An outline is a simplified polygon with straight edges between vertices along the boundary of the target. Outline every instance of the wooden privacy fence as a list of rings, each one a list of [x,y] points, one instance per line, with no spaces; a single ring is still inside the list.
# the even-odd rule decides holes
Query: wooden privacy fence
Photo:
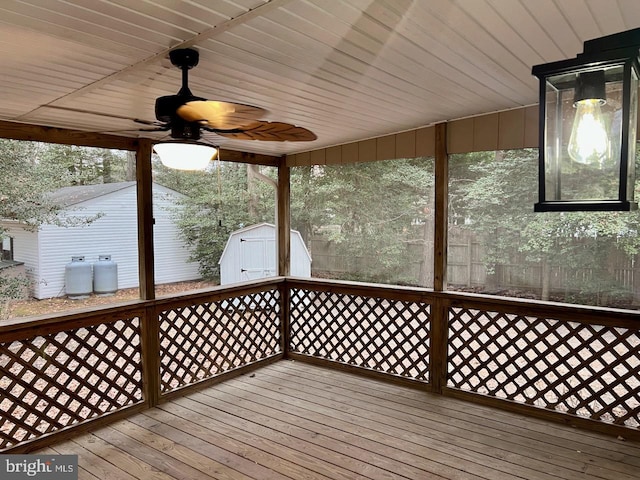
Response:
[[[567,266],[550,264],[543,266],[541,262],[531,262],[513,246],[489,274],[487,266],[486,242],[472,231],[455,228],[449,234],[447,269],[447,280],[452,289],[494,293],[501,291],[509,291],[526,296],[540,296],[547,288],[551,297],[564,299],[581,294],[592,297],[590,304],[622,303],[629,305],[633,300],[640,301],[640,264],[635,256],[628,255],[614,244],[608,246],[606,273],[591,266],[572,268]],[[322,237],[312,237],[309,242],[313,259],[312,268],[315,276],[354,279],[370,278],[373,272],[379,271],[380,258],[375,255],[365,256],[355,256],[341,253],[335,244]],[[433,257],[425,258],[424,247],[418,244],[405,244],[402,260],[403,268],[402,275],[386,279],[390,283],[430,286],[433,278]],[[576,246],[580,246],[582,241],[576,238]]]
[[[307,279],[273,278],[268,280],[165,299],[138,302],[102,310],[0,326],[0,450],[17,452],[34,449],[78,431],[106,423],[183,394],[187,389],[213,383],[285,357],[309,361],[409,384],[420,389],[547,416],[625,436],[640,437],[640,334],[638,313],[551,304],[455,293],[437,293],[423,289]]]
[[[626,253],[613,242],[603,247],[602,256],[606,255],[606,265],[604,269],[598,269],[591,263],[587,266],[577,266],[571,267],[550,262],[544,266],[542,262],[528,261],[523,253],[518,251],[517,246],[513,246],[510,251],[504,253],[500,262],[493,266],[493,273],[489,275],[486,265],[486,246],[481,237],[471,232],[458,229],[449,237],[447,281],[454,288],[472,288],[476,291],[510,291],[539,296],[546,290],[552,298],[566,299],[573,297],[588,299],[591,304],[623,303],[627,306],[640,298],[640,263],[636,257]],[[587,241],[576,238],[574,248],[578,249],[584,246]]]

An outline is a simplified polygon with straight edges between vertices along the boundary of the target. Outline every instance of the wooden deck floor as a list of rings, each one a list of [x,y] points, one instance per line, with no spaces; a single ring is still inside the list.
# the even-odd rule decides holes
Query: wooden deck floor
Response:
[[[79,454],[80,479],[130,480],[135,479],[257,479],[332,479],[341,480],[364,479],[534,479],[539,480],[640,479],[640,443],[629,442],[388,384],[298,362],[282,361],[252,373],[184,397],[45,450],[50,453]]]

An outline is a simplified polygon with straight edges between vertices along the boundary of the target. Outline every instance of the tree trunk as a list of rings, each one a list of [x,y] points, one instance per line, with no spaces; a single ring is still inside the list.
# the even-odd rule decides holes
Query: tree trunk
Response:
[[[136,151],[127,151],[126,158],[127,158],[126,171],[125,173],[126,177],[126,181],[136,181]]]
[[[258,201],[255,193],[254,182],[255,171],[252,164],[247,164],[247,187],[249,200],[248,201],[248,208],[250,217],[253,221],[257,216],[257,205]]]
[[[103,183],[112,183],[113,181],[112,171],[111,158],[109,155],[102,155],[102,171]]]

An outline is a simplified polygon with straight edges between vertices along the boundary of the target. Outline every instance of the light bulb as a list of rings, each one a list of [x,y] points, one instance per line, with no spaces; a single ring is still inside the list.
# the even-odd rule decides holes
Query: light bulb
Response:
[[[570,157],[575,161],[582,164],[596,166],[600,168],[604,165],[605,161],[609,155],[610,148],[604,118],[600,107],[605,103],[603,99],[585,99],[575,102],[576,113],[568,146],[568,152]]]

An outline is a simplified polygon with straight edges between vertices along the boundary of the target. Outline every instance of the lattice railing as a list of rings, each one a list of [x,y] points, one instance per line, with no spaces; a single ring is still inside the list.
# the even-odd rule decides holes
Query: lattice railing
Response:
[[[455,388],[480,393],[605,422],[630,427],[640,427],[640,334],[638,329],[611,327],[463,308],[449,308],[448,386]]]
[[[163,311],[159,314],[160,322],[160,360],[161,392],[166,393],[268,357],[281,353],[281,323],[280,318],[279,291],[275,289],[251,293],[238,297],[213,302],[182,306]]]
[[[25,442],[142,401],[140,334],[140,319],[135,317],[37,336],[30,338],[0,343],[0,390],[2,394],[0,402],[0,451],[19,443]]]
[[[611,428],[640,428],[640,335],[635,314],[593,311],[508,300],[488,300],[473,296],[440,294],[418,290],[311,280],[285,279],[232,288],[101,311],[17,324],[0,326],[0,452],[33,441],[44,443],[55,433],[132,406],[155,405],[159,397],[224,373],[234,374],[283,355],[283,346],[293,355],[315,357],[424,384],[429,383],[434,393],[448,389],[462,396],[475,393],[609,423]],[[599,314],[607,320],[601,326]]]
[[[296,288],[290,290],[290,351],[426,382],[429,375],[429,351],[430,305],[425,303],[344,293]]]

